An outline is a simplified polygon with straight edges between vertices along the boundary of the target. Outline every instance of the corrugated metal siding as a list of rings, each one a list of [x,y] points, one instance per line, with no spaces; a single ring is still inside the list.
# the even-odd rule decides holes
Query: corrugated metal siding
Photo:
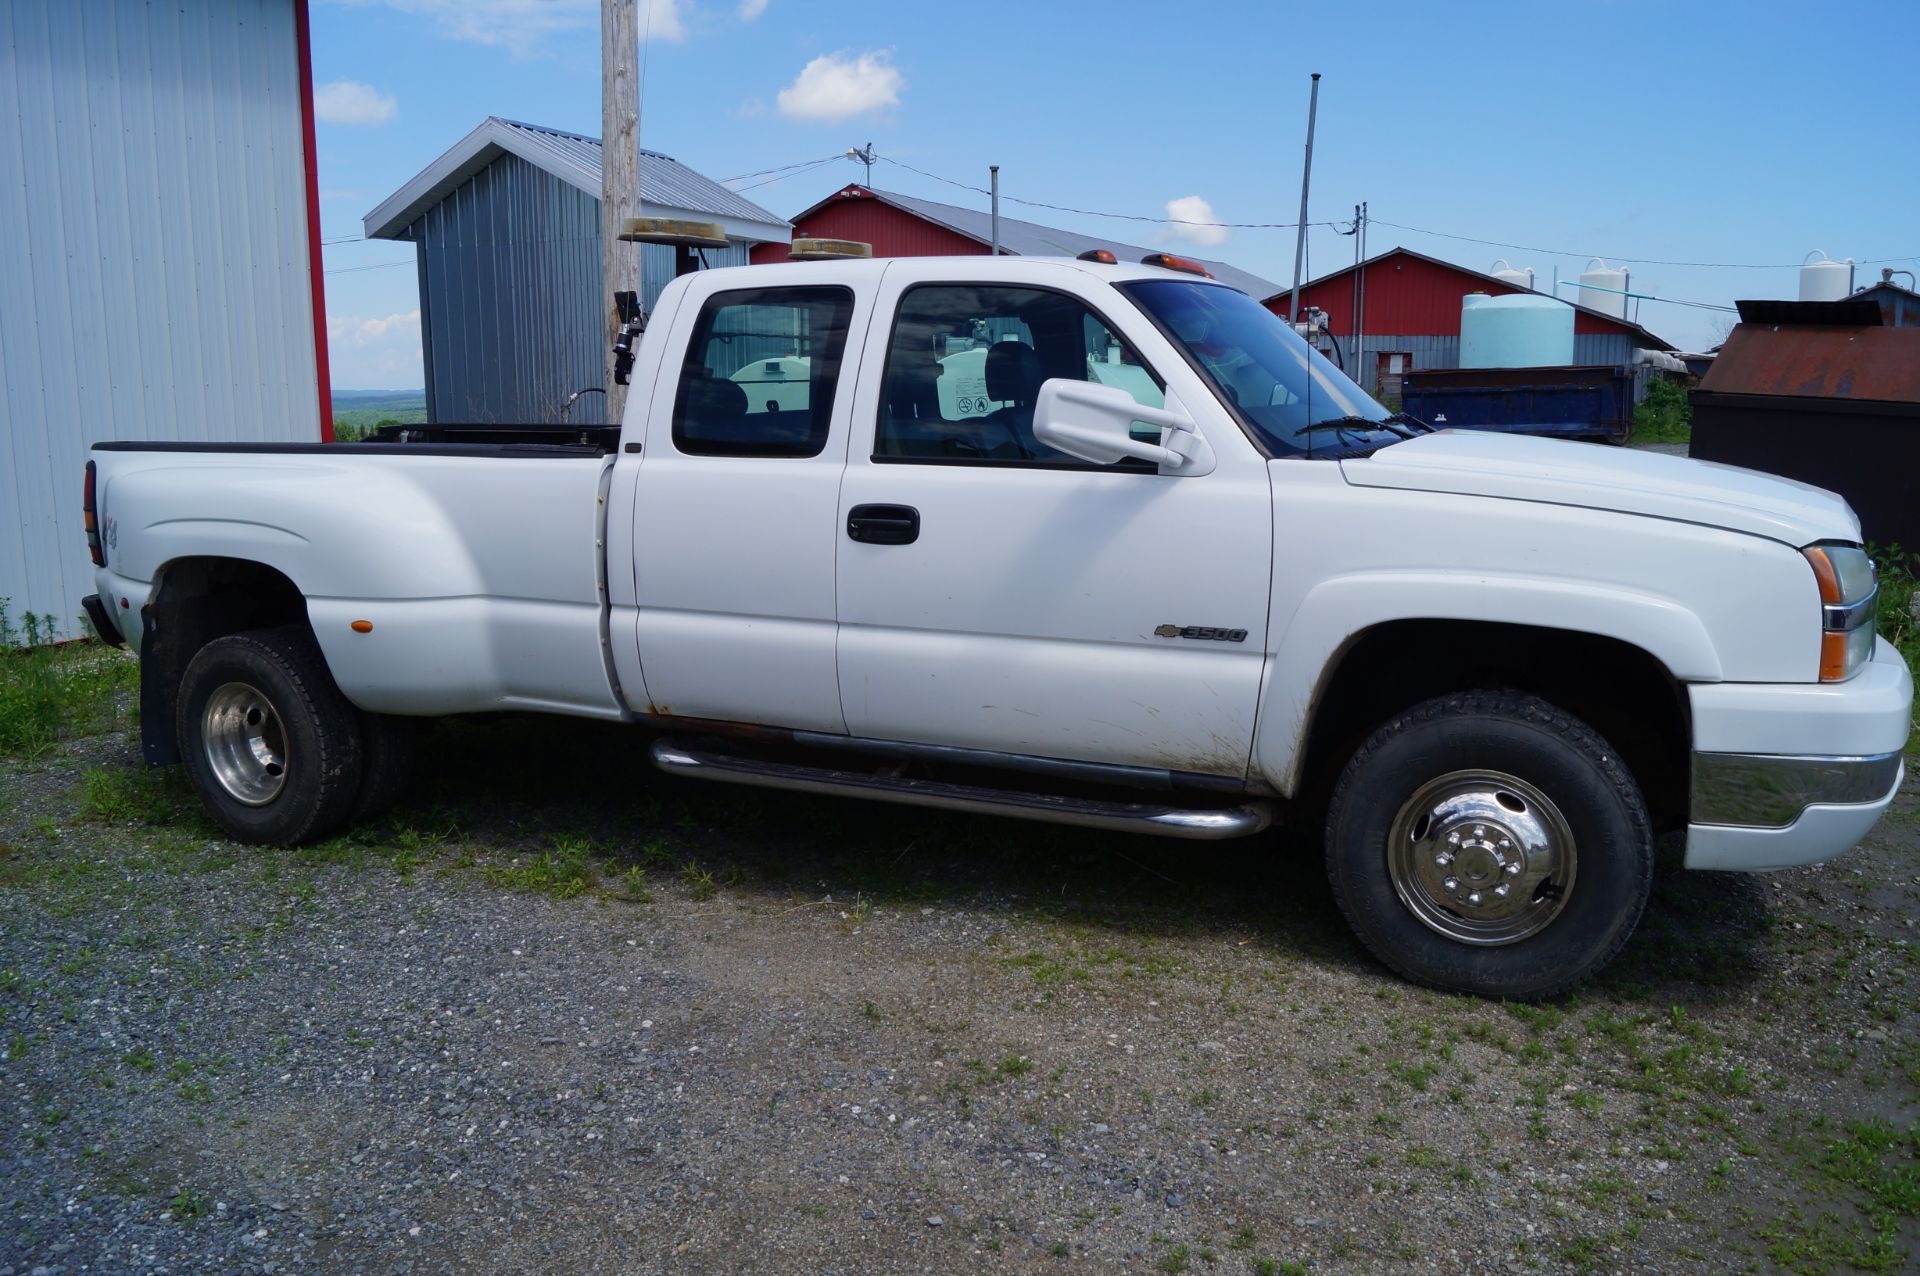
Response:
[[[1379,354],[1400,352],[1411,355],[1410,370],[1448,369],[1458,367],[1459,340],[1457,336],[1435,336],[1419,334],[1384,335],[1367,334],[1363,339],[1361,357],[1358,363],[1359,375],[1353,375],[1355,361],[1349,354],[1347,361],[1348,374],[1370,393],[1378,392],[1377,366]],[[1335,327],[1334,334],[1341,341],[1343,352],[1349,338]]]
[[[320,419],[314,359],[295,16],[290,0],[203,0],[191,5],[151,5],[135,0],[10,0],[0,5],[0,421],[0,597],[11,597],[13,610],[52,613],[71,633],[90,582],[78,496],[87,445],[101,439],[318,440]]]
[[[1459,366],[1459,336],[1438,336],[1423,334],[1382,335],[1369,333],[1363,339],[1362,357],[1359,363],[1360,375],[1354,377],[1369,393],[1377,391],[1376,365],[1378,353],[1404,352],[1412,356],[1411,371],[1454,369]],[[1630,363],[1634,344],[1627,334],[1575,334],[1573,364],[1577,366],[1625,366]],[[1336,325],[1332,330],[1344,349],[1348,335]],[[1349,357],[1348,368],[1351,376],[1354,361]]]
[[[432,207],[407,229],[420,257],[423,347],[430,420],[437,422],[549,422],[559,420],[561,405],[574,390],[604,384],[606,335],[601,312],[600,201],[517,155],[503,155]],[[641,248],[644,300],[650,310],[674,272],[674,249],[646,244]],[[709,266],[746,264],[745,244],[706,251]],[[567,420],[603,420],[604,398],[592,396],[579,402]]]
[[[1626,366],[1631,362],[1635,341],[1629,334],[1621,332],[1603,333],[1582,333],[1576,325],[1573,362],[1577,366]]]

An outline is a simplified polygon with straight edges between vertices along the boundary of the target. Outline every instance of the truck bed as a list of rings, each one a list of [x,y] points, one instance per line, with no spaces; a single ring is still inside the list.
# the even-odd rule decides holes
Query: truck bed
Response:
[[[261,563],[286,577],[305,600],[307,616],[339,684],[359,708],[377,712],[427,714],[523,708],[612,718],[622,715],[605,660],[606,598],[600,545],[612,457],[594,444],[544,442],[290,443],[102,442],[93,447],[108,571],[135,612],[153,582],[182,561],[232,558]]]

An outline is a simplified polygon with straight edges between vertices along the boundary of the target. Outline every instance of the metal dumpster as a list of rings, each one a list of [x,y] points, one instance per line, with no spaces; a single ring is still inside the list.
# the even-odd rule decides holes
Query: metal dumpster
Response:
[[[1860,517],[1867,540],[1920,548],[1920,328],[1882,327],[1875,307],[1851,313],[1838,309],[1848,303],[1827,303],[1828,313],[1813,308],[1822,303],[1741,303],[1742,318],[1692,396],[1692,457],[1760,469],[1842,494]]]
[[[1408,373],[1403,386],[1403,407],[1409,414],[1438,428],[1464,428],[1624,443],[1631,427],[1635,380],[1630,369],[1605,365],[1493,369],[1426,370]]]

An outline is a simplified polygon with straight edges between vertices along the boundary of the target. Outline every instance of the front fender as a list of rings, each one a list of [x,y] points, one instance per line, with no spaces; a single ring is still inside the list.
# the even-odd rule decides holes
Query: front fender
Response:
[[[1272,630],[1276,637],[1263,680],[1253,770],[1287,797],[1296,793],[1314,707],[1344,649],[1365,631],[1389,622],[1468,619],[1482,623],[1561,629],[1615,639],[1648,652],[1678,681],[1715,682],[1723,676],[1719,655],[1700,616],[1674,600],[1632,590],[1571,581],[1484,573],[1380,570],[1350,574],[1321,581],[1304,595],[1292,616]]]

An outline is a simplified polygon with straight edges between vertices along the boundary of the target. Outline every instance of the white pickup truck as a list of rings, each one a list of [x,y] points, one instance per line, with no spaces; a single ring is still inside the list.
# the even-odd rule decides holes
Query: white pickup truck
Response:
[[[515,709],[628,722],[659,732],[651,757],[672,774],[1198,839],[1259,835],[1281,812],[1319,829],[1337,901],[1372,952],[1411,980],[1499,997],[1546,996],[1586,978],[1621,949],[1648,900],[1657,831],[1682,830],[1689,869],[1773,869],[1833,857],[1865,836],[1899,788],[1913,689],[1906,665],[1875,631],[1876,577],[1847,504],[1822,490],[1732,468],[1597,446],[1427,428],[1387,412],[1251,298],[1172,263],[962,258],[791,263],[691,273],[668,286],[641,342],[624,422],[557,443],[446,442],[478,431],[424,430],[427,440],[315,446],[98,443],[87,468],[99,629],[139,652],[148,760],[184,762],[214,816],[238,839],[284,844],[324,836],[398,796],[415,717]]]

